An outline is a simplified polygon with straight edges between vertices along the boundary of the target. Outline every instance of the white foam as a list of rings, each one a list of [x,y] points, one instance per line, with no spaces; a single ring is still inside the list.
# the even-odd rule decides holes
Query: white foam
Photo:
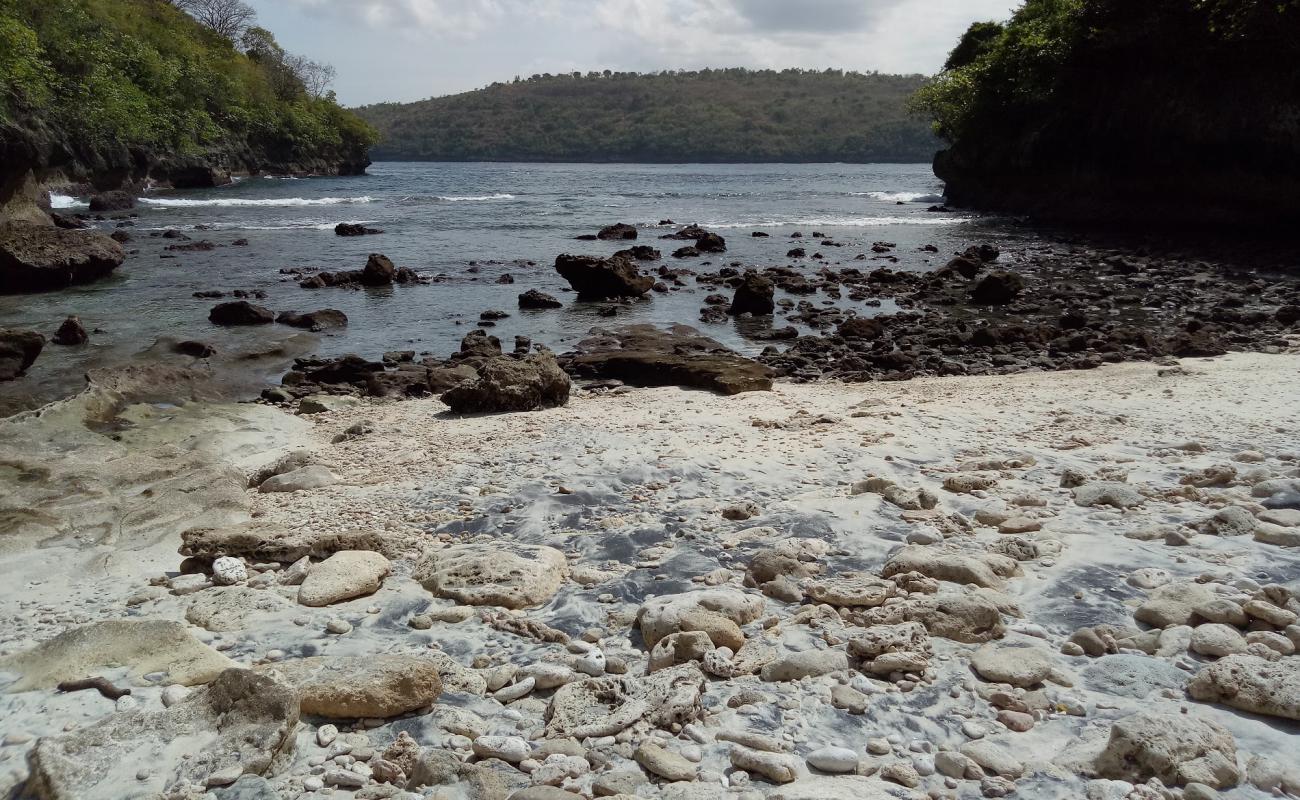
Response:
[[[197,225],[177,225],[162,227],[154,227],[140,228],[139,230],[147,232],[175,230],[182,231],[197,231],[201,233],[208,231],[281,231],[310,230],[331,231],[339,224],[359,224],[364,225],[373,224],[373,221],[355,220],[347,220],[338,222],[293,222],[258,224],[236,223],[213,223],[205,224],[201,227]]]
[[[367,196],[356,197],[248,199],[227,198],[190,199],[186,198],[142,198],[139,202],[151,206],[165,208],[215,207],[285,207],[318,206],[349,204],[363,204],[375,202],[374,198]]]
[[[50,204],[52,209],[66,209],[83,208],[88,207],[88,203],[81,200],[75,197],[59,194],[50,194]]]
[[[966,218],[941,217],[934,215],[906,216],[830,217],[742,222],[710,222],[700,223],[703,227],[722,229],[749,228],[792,227],[798,226],[809,227],[815,226],[834,227],[871,227],[901,225],[916,225],[939,226],[964,224],[968,222]]]
[[[941,194],[922,192],[894,192],[872,191],[870,192],[851,192],[851,196],[861,196],[883,201],[910,203],[914,202],[925,203],[942,203],[946,198]]]

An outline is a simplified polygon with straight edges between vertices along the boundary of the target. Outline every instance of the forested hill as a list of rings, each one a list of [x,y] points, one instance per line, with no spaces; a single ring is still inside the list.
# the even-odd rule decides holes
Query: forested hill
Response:
[[[924,77],[826,71],[721,69],[653,74],[597,73],[537,76],[461,94],[406,104],[378,104],[356,110],[382,133],[371,155],[377,160],[649,162],[929,162],[938,146],[928,123],[908,114],[907,98],[923,84]]]
[[[1282,233],[1300,220],[1300,0],[1027,0],[1007,24],[978,23],[960,40],[940,75],[920,93],[919,104],[930,112],[951,146],[936,159],[935,168],[952,203],[1079,221],[1121,222],[1126,224],[1177,223],[1202,230],[1220,224],[1272,227]]]
[[[90,182],[104,189],[152,180],[192,186],[223,181],[229,172],[360,172],[369,162],[365,153],[375,134],[366,124],[336,103],[327,86],[333,70],[283,51],[269,31],[256,26],[253,10],[238,0],[0,0],[0,218],[49,181]]]

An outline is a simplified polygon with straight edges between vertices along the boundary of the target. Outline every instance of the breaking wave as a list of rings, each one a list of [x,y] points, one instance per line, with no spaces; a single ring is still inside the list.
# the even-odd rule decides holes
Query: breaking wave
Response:
[[[144,205],[165,208],[216,207],[284,207],[317,206],[372,203],[376,200],[368,195],[360,197],[331,197],[310,199],[306,198],[249,199],[227,198],[192,199],[174,198],[142,198],[139,202]]]

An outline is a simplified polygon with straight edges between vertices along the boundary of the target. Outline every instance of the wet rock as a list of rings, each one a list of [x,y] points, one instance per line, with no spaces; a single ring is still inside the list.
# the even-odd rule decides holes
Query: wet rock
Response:
[[[560,551],[548,547],[520,544],[499,543],[457,545],[428,553],[417,564],[413,577],[435,596],[449,598],[468,605],[489,605],[517,609],[540,605],[548,601],[559,589],[568,576],[568,563]]]
[[[256,615],[286,611],[293,606],[276,594],[242,586],[219,587],[197,592],[186,612],[186,621],[212,632],[225,632],[243,630]]]
[[[126,254],[120,244],[104,234],[89,230],[67,230],[59,227],[19,223],[0,224],[0,295],[50,290],[95,281],[108,275],[124,261]]]
[[[392,571],[388,559],[378,553],[366,551],[341,551],[335,553],[319,564],[311,568],[299,589],[298,600],[302,605],[320,607],[362,596],[372,594],[382,586],[383,580]]]
[[[638,232],[634,226],[625,223],[619,223],[603,227],[597,234],[597,239],[602,240],[637,240]]]
[[[258,672],[271,675],[297,689],[301,698],[301,712],[307,715],[338,719],[389,718],[432,705],[442,691],[442,683],[435,663],[430,659],[417,656],[386,654],[372,654],[358,657],[314,657],[281,661],[259,667]]]
[[[123,785],[153,797],[182,780],[199,786],[220,784],[214,776],[229,775],[229,783],[243,774],[268,775],[287,761],[294,749],[299,700],[296,690],[269,677],[238,669],[223,671],[211,684],[164,711],[140,710],[115,714],[72,733],[40,740],[31,756],[32,775],[27,791],[43,800],[116,800],[123,797]],[[180,758],[174,744],[183,741],[190,758]],[[151,769],[136,771],[144,763]]]
[[[1237,752],[1232,735],[1214,722],[1184,715],[1148,712],[1122,718],[1114,723],[1106,749],[1096,758],[1096,771],[1099,776],[1141,783],[1155,777],[1168,785],[1180,786],[1197,781],[1216,788],[1229,788],[1239,783],[1240,775],[1236,762]]]
[[[68,316],[51,339],[52,343],[65,346],[75,346],[84,344],[89,341],[89,335],[77,316]]]
[[[1024,280],[1018,273],[1007,271],[999,270],[988,273],[973,285],[970,295],[972,302],[982,304],[1007,304],[1017,298],[1024,290]]]
[[[216,325],[225,326],[239,326],[269,324],[275,321],[275,314],[269,309],[241,300],[219,304],[211,309],[209,316],[209,321]]]
[[[650,290],[654,283],[652,278],[641,275],[635,263],[628,259],[619,257],[604,259],[587,256],[574,256],[565,254],[558,257],[555,263],[555,269],[583,299],[608,299],[638,297]]]
[[[12,329],[0,329],[0,381],[14,380],[24,374],[36,360],[44,347],[45,339],[41,334],[31,331]]]
[[[10,693],[52,688],[65,681],[76,680],[108,669],[127,668],[131,682],[144,686],[143,675],[164,673],[163,683],[190,686],[207,683],[232,666],[233,662],[195,638],[184,623],[161,620],[107,620],[72,628],[25,651],[0,659],[0,669],[18,673],[20,677],[6,688]]]
[[[199,359],[209,358],[216,354],[216,348],[205,342],[191,340],[187,340],[176,343],[172,346],[172,350],[177,353]]]
[[[538,352],[519,358],[504,356],[493,358],[479,366],[477,378],[461,382],[444,393],[441,398],[455,414],[521,412],[561,406],[568,402],[571,386],[571,379],[558,365],[554,356],[548,352]]]
[[[581,341],[572,353],[563,357],[565,369],[578,378],[616,379],[635,386],[656,386],[677,385],[710,390],[728,395],[751,391],[771,390],[773,373],[769,368],[737,354],[688,326],[675,325],[664,331],[651,325],[634,325],[614,330],[592,329],[592,337]]]
[[[654,672],[640,679],[612,676],[587,679],[566,684],[556,691],[546,709],[547,733],[549,737],[566,736],[577,738],[615,735],[644,719],[653,726],[668,727],[690,721],[699,715],[701,691],[705,683],[705,675],[694,662]]]
[[[382,234],[383,230],[367,227],[363,224],[347,223],[340,223],[334,227],[335,235],[343,237],[356,237],[360,236]]]
[[[519,309],[536,310],[554,309],[563,307],[563,303],[552,296],[535,289],[531,289],[519,295],[518,304]]]
[[[774,285],[771,280],[754,271],[747,271],[736,289],[730,308],[729,313],[736,316],[748,313],[757,316],[772,315],[775,309],[774,298]]]
[[[1201,701],[1223,704],[1243,711],[1294,720],[1300,720],[1300,665],[1295,657],[1272,661],[1253,655],[1230,655],[1202,669],[1192,680],[1188,687],[1189,696]]]
[[[283,312],[274,320],[280,324],[317,331],[334,328],[346,327],[348,323],[348,318],[343,312],[335,309],[322,309],[316,311],[299,314],[294,312]]]

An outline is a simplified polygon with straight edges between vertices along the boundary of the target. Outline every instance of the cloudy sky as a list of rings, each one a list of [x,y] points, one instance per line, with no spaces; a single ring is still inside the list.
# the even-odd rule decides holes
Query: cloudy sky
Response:
[[[335,88],[344,104],[354,105],[388,100],[407,101],[473,89],[518,75],[596,70],[647,71],[725,66],[839,68],[867,71],[933,73],[963,30],[974,20],[1008,18],[1017,0],[247,0],[258,10],[260,23],[273,31],[288,50],[333,64],[339,70]]]

